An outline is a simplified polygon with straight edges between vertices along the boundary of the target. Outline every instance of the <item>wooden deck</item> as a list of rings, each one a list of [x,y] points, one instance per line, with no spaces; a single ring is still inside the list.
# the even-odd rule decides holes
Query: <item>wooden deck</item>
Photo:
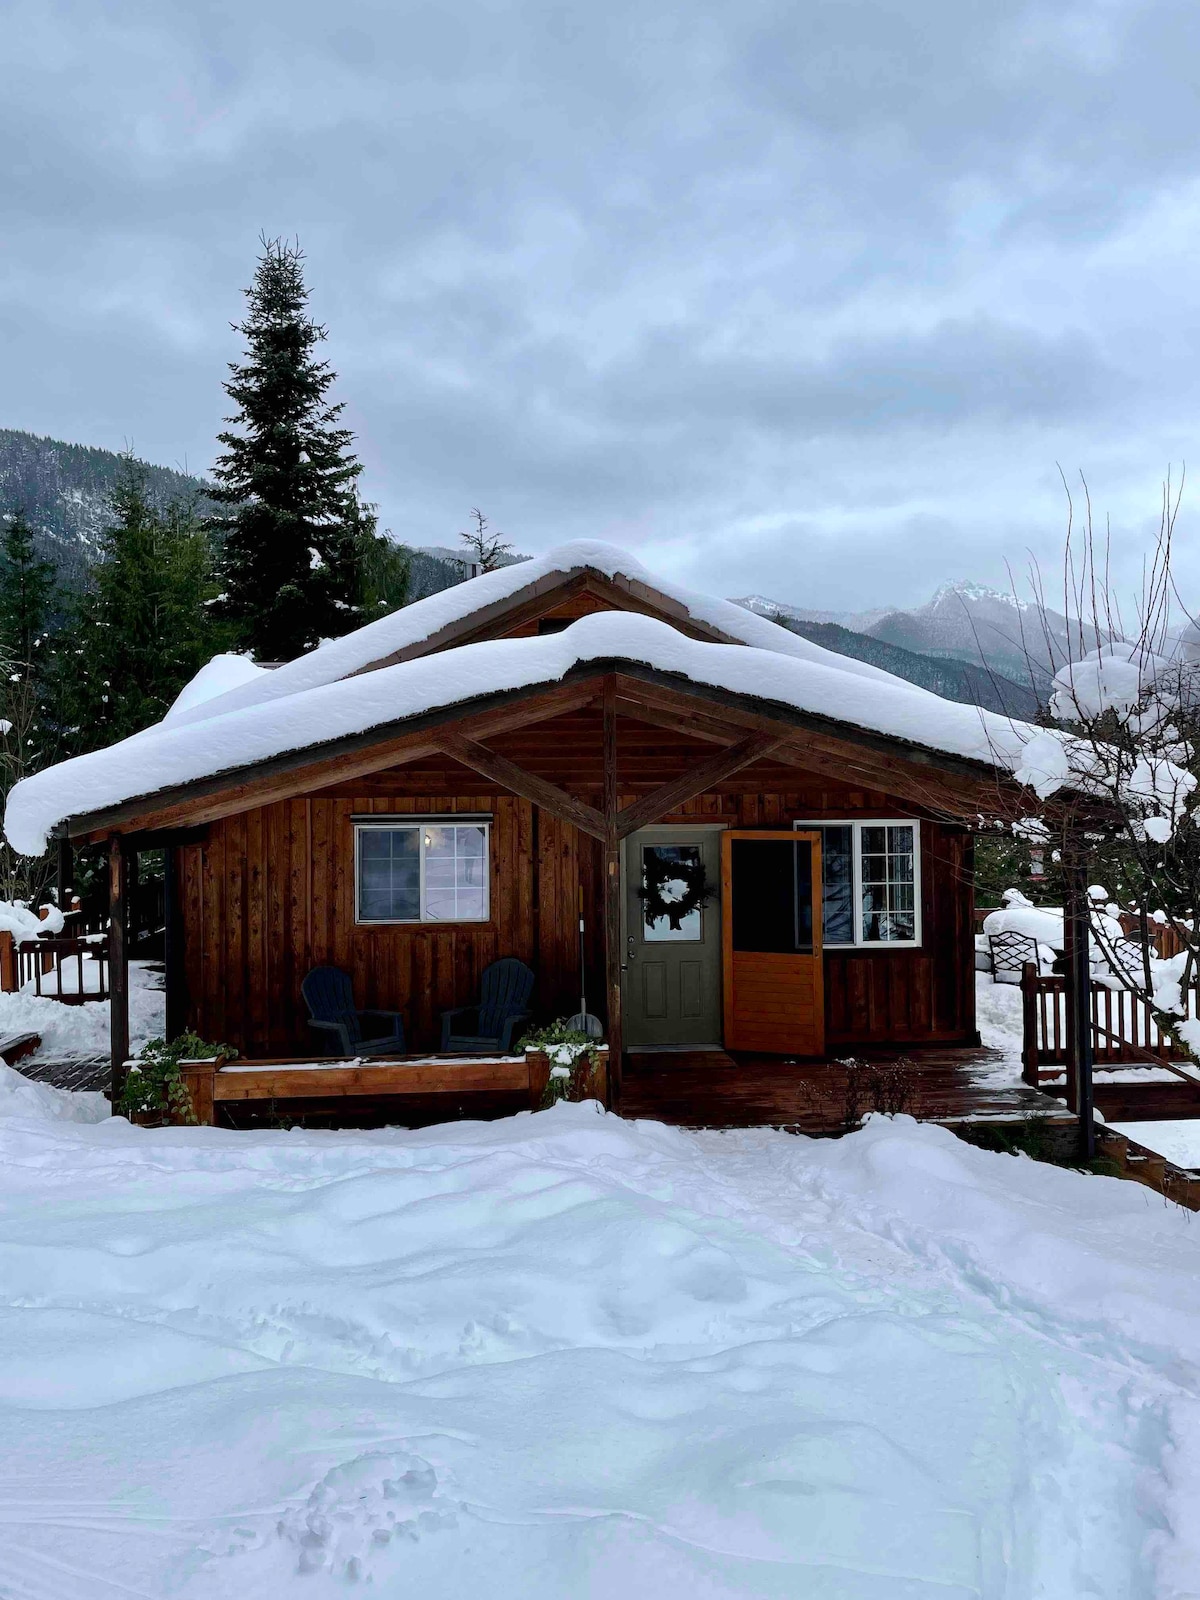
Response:
[[[108,1054],[92,1058],[47,1060],[24,1060],[14,1064],[16,1069],[29,1079],[61,1089],[75,1091],[108,1091],[111,1084],[111,1064]]]
[[[628,1054],[619,1111],[627,1117],[650,1118],[678,1126],[719,1127],[777,1126],[813,1133],[839,1132],[847,1123],[847,1068],[829,1061],[789,1061],[777,1056],[684,1050]],[[1027,1086],[989,1083],[988,1071],[1000,1058],[984,1048],[942,1048],[907,1051],[914,1068],[905,1110],[923,1120],[950,1122],[971,1119],[1014,1121],[1036,1113],[1057,1121],[1073,1120],[1061,1101]],[[525,1093],[487,1093],[465,1086],[461,1101],[450,1105],[444,1095],[390,1095],[352,1105],[342,1098],[288,1104],[286,1111],[296,1119],[372,1125],[398,1121],[413,1126],[440,1121],[509,1115],[529,1104]],[[110,1083],[109,1061],[103,1058],[90,1061],[24,1062],[17,1068],[31,1078],[63,1089],[107,1091]],[[897,1052],[859,1053],[868,1064],[864,1079],[897,1059]],[[244,1114],[227,1105],[224,1120],[251,1127],[264,1115],[248,1106]],[[873,1109],[871,1083],[861,1082],[858,1115]],[[1156,1117],[1176,1114],[1155,1108]],[[1134,1085],[1133,1097],[1147,1091]]]
[[[785,1127],[808,1133],[833,1133],[872,1109],[877,1093],[869,1080],[878,1071],[883,1080],[879,1087],[894,1105],[900,1082],[886,1070],[897,1061],[899,1052],[858,1053],[868,1066],[859,1076],[856,1113],[848,1068],[838,1063],[715,1051],[629,1053],[626,1061],[620,1110],[624,1116],[651,1118],[679,1126],[725,1128],[759,1126]],[[1073,1121],[1062,1102],[1023,1084],[989,1083],[987,1072],[1001,1060],[997,1053],[981,1048],[938,1047],[907,1051],[914,1070],[906,1076],[908,1095],[902,1109],[921,1120],[951,1123],[971,1119],[1014,1122],[1031,1115],[1043,1115],[1053,1121]]]
[[[763,1125],[796,1128],[805,1132],[835,1132],[846,1122],[846,1069],[827,1061],[788,1062],[778,1056],[731,1055],[720,1051],[631,1052],[626,1061],[621,1111],[625,1116],[653,1118],[678,1126],[742,1127]],[[1036,1113],[1060,1122],[1070,1117],[1061,1099],[1027,1086],[989,1083],[988,1070],[999,1058],[984,1048],[943,1048],[908,1051],[916,1069],[909,1112],[923,1120],[950,1122],[966,1119],[1015,1120]],[[511,1114],[527,1103],[520,1093],[482,1095],[474,1091],[449,1108],[444,1097],[406,1098],[402,1110],[393,1096],[352,1110],[344,1100],[309,1106],[308,1112],[331,1120],[358,1121],[361,1115],[374,1125],[401,1120],[408,1126],[459,1118],[486,1118]],[[1171,1083],[1110,1083],[1098,1072],[1095,1082],[1096,1107],[1109,1122],[1200,1118],[1200,1089]],[[107,1091],[110,1085],[110,1063],[105,1056],[91,1060],[21,1061],[16,1068],[30,1079],[65,1089]],[[896,1056],[874,1051],[864,1058],[872,1065],[884,1065]],[[872,1109],[869,1085],[860,1110]],[[292,1106],[299,1120],[307,1120],[302,1107]]]

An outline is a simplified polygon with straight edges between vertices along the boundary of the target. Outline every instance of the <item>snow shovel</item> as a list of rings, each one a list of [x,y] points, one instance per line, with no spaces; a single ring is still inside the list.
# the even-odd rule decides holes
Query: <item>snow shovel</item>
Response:
[[[603,1026],[598,1018],[587,1011],[586,999],[584,894],[582,886],[579,888],[579,939],[580,961],[581,1011],[568,1019],[568,1028],[584,1033],[589,1037],[598,1039],[603,1037]]]

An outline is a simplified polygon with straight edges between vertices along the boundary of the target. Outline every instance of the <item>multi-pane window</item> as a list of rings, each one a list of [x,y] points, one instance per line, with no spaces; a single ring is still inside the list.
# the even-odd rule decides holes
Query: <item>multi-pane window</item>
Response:
[[[489,825],[485,820],[466,823],[414,819],[410,823],[356,824],[356,920],[360,922],[426,922],[485,921],[489,915]]]
[[[873,821],[795,824],[799,829],[819,831],[822,838],[824,943],[828,946],[916,945],[920,943],[919,896],[919,825],[914,822]]]

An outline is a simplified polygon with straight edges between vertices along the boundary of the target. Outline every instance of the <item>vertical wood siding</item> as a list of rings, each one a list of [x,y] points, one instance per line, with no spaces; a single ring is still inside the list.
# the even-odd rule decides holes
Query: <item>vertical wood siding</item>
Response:
[[[310,1048],[299,984],[311,966],[329,963],[350,971],[362,1007],[406,1008],[411,1047],[422,1050],[437,1046],[440,1011],[475,998],[482,968],[501,955],[517,955],[537,972],[536,1009],[545,1018],[573,1013],[579,1004],[578,910],[580,885],[584,891],[588,1006],[603,1014],[603,962],[598,842],[512,794],[464,790],[464,774],[413,767],[378,775],[354,794],[329,791],[248,811],[211,826],[206,842],[179,850],[189,1024],[209,1040],[229,1043],[249,1056],[303,1053]],[[970,835],[926,819],[922,827],[923,944],[919,950],[828,951],[825,960],[826,1035],[829,1049],[875,1042],[966,1042],[975,1036]],[[355,926],[352,815],[472,813],[492,815],[491,921],[445,926]],[[912,813],[888,797],[829,784],[797,789],[793,773],[754,770],[687,804],[674,821],[722,821],[741,827],[786,827],[794,820]]]

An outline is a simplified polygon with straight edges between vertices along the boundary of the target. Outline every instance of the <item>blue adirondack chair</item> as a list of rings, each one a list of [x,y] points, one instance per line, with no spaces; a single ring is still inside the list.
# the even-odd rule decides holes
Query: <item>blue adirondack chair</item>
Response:
[[[517,958],[505,957],[489,965],[482,974],[480,999],[477,1005],[443,1012],[441,1050],[447,1053],[483,1055],[510,1053],[532,1015],[528,1007],[535,980],[532,970]]]
[[[356,1010],[350,975],[335,967],[325,966],[312,969],[301,983],[302,994],[310,1013],[309,1027],[326,1054],[353,1057],[404,1053],[405,1046],[403,1015],[398,1011]]]

